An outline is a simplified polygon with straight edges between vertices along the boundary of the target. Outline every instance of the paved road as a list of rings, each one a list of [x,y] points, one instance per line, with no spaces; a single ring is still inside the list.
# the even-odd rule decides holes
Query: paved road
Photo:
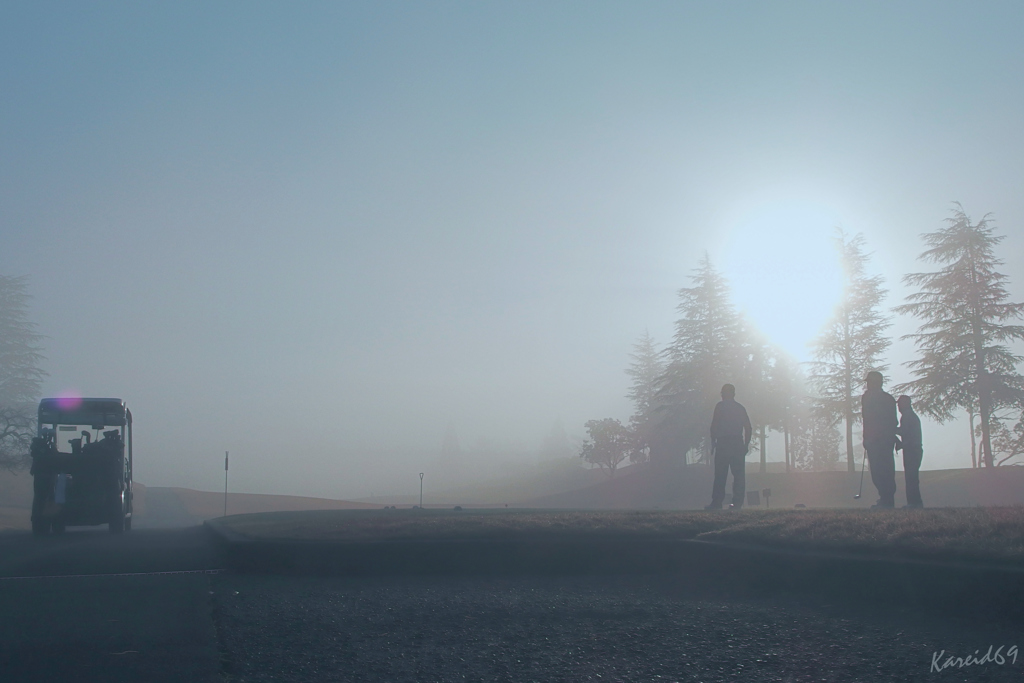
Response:
[[[983,657],[989,645],[1024,647],[1024,633],[1018,624],[960,621],[945,615],[865,605],[816,605],[792,598],[740,598],[691,593],[684,580],[661,577],[383,578],[296,578],[225,575],[215,579],[215,604],[227,654],[227,669],[236,681],[488,682],[579,681],[638,683],[764,681],[795,682],[828,681],[1020,681],[1024,676],[1024,654],[1016,661],[931,672],[933,653],[945,650],[947,655]]]
[[[0,535],[0,679],[6,683],[45,681],[77,682],[102,681],[222,681],[215,627],[211,619],[211,576],[203,573],[160,574],[156,572],[205,570],[221,566],[218,555],[201,527],[162,531],[135,530],[122,536],[113,536],[104,529],[70,530],[62,536],[37,539],[26,533]]]
[[[1024,659],[931,672],[932,654],[945,649],[947,656],[983,655],[989,646],[1024,646],[1023,624],[958,619],[935,611],[903,610],[872,604],[816,604],[790,596],[713,595],[688,589],[685,577],[462,577],[314,578],[167,572],[204,570],[221,566],[221,558],[201,527],[174,530],[137,530],[118,538],[102,530],[70,531],[62,537],[35,539],[26,534],[0,534],[0,681],[198,681],[356,681],[363,682],[480,681],[608,681],[666,683],[673,681],[1018,681],[1024,678]]]

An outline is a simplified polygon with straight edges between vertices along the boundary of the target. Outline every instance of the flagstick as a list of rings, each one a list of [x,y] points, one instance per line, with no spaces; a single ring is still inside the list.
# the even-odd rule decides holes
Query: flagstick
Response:
[[[229,452],[225,450],[225,478],[224,501],[224,516],[226,516],[227,508],[228,479]]]

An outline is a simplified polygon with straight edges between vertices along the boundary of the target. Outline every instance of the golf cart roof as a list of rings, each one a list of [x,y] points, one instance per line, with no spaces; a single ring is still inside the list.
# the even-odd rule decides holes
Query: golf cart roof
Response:
[[[38,424],[58,424],[104,426],[123,426],[130,423],[131,416],[123,401],[118,398],[44,398],[39,403]]]

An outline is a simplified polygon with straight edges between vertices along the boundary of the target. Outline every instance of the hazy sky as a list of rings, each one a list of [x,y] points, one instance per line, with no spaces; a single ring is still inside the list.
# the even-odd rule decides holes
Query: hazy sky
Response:
[[[836,224],[864,235],[896,304],[902,301],[901,275],[918,268],[919,234],[940,227],[955,199],[975,218],[991,211],[1006,239],[1003,251],[1015,298],[1024,299],[1024,4],[1017,2],[600,3],[588,2],[69,3],[7,2],[0,5],[0,273],[31,276],[35,320],[46,339],[47,396],[64,391],[126,398],[137,418],[137,478],[145,483],[215,489],[221,485],[223,450],[232,450],[233,489],[351,497],[417,487],[416,472],[430,467],[449,421],[469,448],[481,439],[528,460],[558,417],[575,436],[588,418],[629,417],[624,369],[632,342],[647,328],[660,344],[671,336],[678,290],[705,251],[732,280],[737,302],[776,341],[800,356],[835,304],[837,266],[829,239]],[[967,427],[927,428],[925,467],[970,466]],[[889,354],[896,380],[913,349],[903,342]],[[914,330],[913,321],[897,321],[895,335]]]

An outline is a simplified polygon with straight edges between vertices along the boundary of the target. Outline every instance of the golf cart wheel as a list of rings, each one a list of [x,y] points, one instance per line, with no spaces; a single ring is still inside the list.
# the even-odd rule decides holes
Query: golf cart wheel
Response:
[[[50,529],[50,525],[49,521],[32,521],[32,532],[34,536],[45,536],[49,534]]]
[[[123,533],[126,527],[126,519],[122,507],[122,510],[116,514],[111,520],[108,525],[110,533],[117,534]]]
[[[64,523],[54,521],[51,525],[51,530],[53,534],[59,535],[64,533],[66,528]]]
[[[120,534],[126,530],[127,511],[123,493],[114,511],[108,526],[111,533]]]

